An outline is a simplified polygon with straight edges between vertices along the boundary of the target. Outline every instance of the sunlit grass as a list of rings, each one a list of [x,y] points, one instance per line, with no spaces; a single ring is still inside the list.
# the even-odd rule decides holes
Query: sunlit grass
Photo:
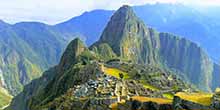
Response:
[[[124,75],[123,79],[128,79],[129,78],[128,73],[122,71],[116,68],[112,68],[104,67],[104,69],[103,69],[105,74],[118,78],[120,78],[119,75],[119,73],[122,73]]]
[[[135,100],[142,102],[149,102],[150,101],[155,102],[159,104],[171,104],[172,102],[172,100],[171,99],[159,98],[143,97],[144,96],[133,96],[132,99]]]
[[[214,94],[206,93],[191,93],[179,92],[176,94],[174,95],[177,96],[181,98],[182,99],[190,101],[196,103],[203,105],[208,106],[211,104],[211,99],[213,95]]]
[[[173,99],[174,97],[175,96],[171,93],[164,93],[163,96],[164,97],[168,99]]]
[[[140,81],[144,88],[151,89],[149,90],[155,91],[159,91],[160,89],[154,86],[147,83],[143,80],[140,80]]]
[[[145,89],[146,88],[150,89],[154,91],[158,91],[159,89],[158,88],[153,86],[149,84],[144,83],[143,85]]]

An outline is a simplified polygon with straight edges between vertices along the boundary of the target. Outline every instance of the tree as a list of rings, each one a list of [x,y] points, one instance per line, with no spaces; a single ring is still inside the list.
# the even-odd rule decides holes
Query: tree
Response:
[[[124,75],[121,73],[119,73],[120,80],[121,79],[123,79]]]

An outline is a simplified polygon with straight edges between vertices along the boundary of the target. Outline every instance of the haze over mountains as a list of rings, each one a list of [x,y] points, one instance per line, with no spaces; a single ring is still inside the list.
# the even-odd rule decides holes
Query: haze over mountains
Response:
[[[152,36],[157,36],[156,39],[146,39],[152,47],[148,47],[142,46],[142,49],[147,49],[147,52],[143,52],[139,48],[132,50],[137,52],[138,59],[129,52],[127,57],[139,61],[143,61],[142,63],[158,64],[158,56],[162,58],[162,63],[166,62],[168,67],[171,68],[177,69],[180,74],[184,72],[184,77],[191,81],[196,85],[205,90],[210,90],[210,88],[214,89],[219,86],[220,82],[218,78],[220,71],[219,66],[211,61],[218,62],[220,58],[219,50],[220,52],[220,39],[219,35],[220,31],[220,24],[218,23],[220,17],[216,15],[215,9],[209,9],[214,11],[206,12],[206,11],[178,4],[174,5],[166,4],[157,4],[153,5],[147,5],[134,7],[135,12],[143,21],[150,29],[148,30],[143,29],[142,31],[146,31],[152,34]],[[58,63],[64,49],[71,40],[77,37],[79,37],[89,46],[98,41],[103,31],[114,11],[100,10],[96,10],[89,12],[84,12],[81,16],[75,17],[65,22],[55,25],[51,25],[35,22],[23,22],[12,25],[6,23],[0,20],[0,56],[1,60],[0,71],[1,69],[0,76],[1,81],[0,85],[8,90],[12,95],[16,95],[22,90],[24,85],[28,84],[31,80],[40,77],[44,71]],[[117,42],[111,42],[111,41],[119,38],[109,39],[111,37],[101,37],[100,41],[109,43],[109,46],[104,45],[98,45],[97,53],[102,53],[107,47],[108,53],[107,55],[113,56],[117,55],[120,56],[126,54],[120,52],[121,45],[128,45],[131,41],[120,43],[120,45],[110,44]],[[156,29],[161,32],[170,32],[176,35],[168,35],[164,33],[159,34],[152,29]],[[142,42],[137,42],[132,45],[136,47],[140,46]],[[111,36],[111,34],[104,30],[104,36]],[[136,36],[140,36],[145,35],[139,31]],[[114,26],[113,26],[108,29],[112,33]],[[187,39],[180,39],[175,36],[177,35]],[[190,43],[189,39],[199,45],[197,45]],[[119,36],[120,32],[116,32],[115,36]],[[174,56],[178,54],[174,59],[169,56]],[[170,52],[164,51],[170,48]],[[178,57],[184,54],[184,58]],[[168,38],[163,36],[173,36]],[[111,53],[111,48],[115,52]],[[169,54],[173,52],[177,52],[174,54]],[[175,44],[176,48],[172,48]],[[209,54],[211,58],[207,58]],[[184,49],[186,51],[179,51]]]

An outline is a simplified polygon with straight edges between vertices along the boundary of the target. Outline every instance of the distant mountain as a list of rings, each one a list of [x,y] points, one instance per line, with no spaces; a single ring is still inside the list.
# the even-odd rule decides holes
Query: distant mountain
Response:
[[[154,5],[146,5],[138,7],[135,7],[135,10],[138,16],[142,19],[143,19],[146,24],[160,31],[165,32],[170,32],[179,35],[192,41],[195,42],[205,49],[214,61],[219,61],[220,57],[220,54],[216,53],[216,51],[220,51],[217,49],[219,49],[220,43],[219,44],[220,39],[218,35],[220,31],[219,29],[220,25],[217,21],[219,20],[219,18],[216,14],[216,10],[220,8],[220,7],[216,7],[215,10],[210,8],[192,7],[179,4],[158,4]],[[142,14],[145,13],[147,14]]]
[[[87,43],[85,44],[90,45],[93,43],[98,40],[101,33],[108,21],[113,12],[114,11],[97,10],[93,10],[95,11],[87,12],[86,12],[81,15],[77,17],[75,17],[65,22],[61,23],[58,24],[54,26],[56,29],[60,31],[64,34],[68,36],[70,34],[71,36],[71,33],[79,33],[79,34],[84,37],[82,39]]]
[[[194,43],[190,41],[168,33],[160,33],[153,29],[145,26],[144,22],[137,17],[131,7],[127,6],[124,6],[114,13],[103,32],[99,40],[87,48],[80,39],[76,39],[70,42],[65,51],[58,65],[50,69],[43,74],[43,76],[33,81],[29,84],[25,86],[24,91],[14,98],[9,108],[15,110],[30,110],[53,109],[62,109],[71,110],[71,108],[82,109],[90,109],[99,108],[106,109],[110,107],[109,105],[105,106],[105,102],[100,102],[106,98],[110,98],[109,104],[116,94],[123,94],[132,98],[135,96],[147,96],[152,97],[165,98],[164,91],[172,97],[179,91],[195,91],[196,89],[191,86],[189,82],[191,82],[201,89],[206,91],[210,91],[212,83],[213,71],[219,68],[214,69],[214,65],[215,65],[202,49]],[[189,81],[179,77],[182,75],[186,76]],[[171,97],[169,104],[171,106],[172,99]],[[119,88],[119,93],[117,91]]]

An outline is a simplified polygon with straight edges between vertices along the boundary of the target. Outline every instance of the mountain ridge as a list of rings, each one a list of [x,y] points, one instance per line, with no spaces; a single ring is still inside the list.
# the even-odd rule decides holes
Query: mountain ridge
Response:
[[[14,24],[9,24],[5,22],[0,23],[4,25],[0,26],[1,40],[1,51],[2,52],[1,59],[8,59],[6,60],[2,60],[1,70],[4,74],[2,80],[7,80],[6,84],[8,85],[7,89],[14,95],[20,92],[25,84],[29,83],[31,80],[41,76],[42,71],[59,62],[59,58],[60,58],[65,46],[72,38],[79,37],[89,45],[98,40],[101,33],[114,11],[97,10],[85,13],[81,16],[75,17],[69,21],[65,22],[64,24],[50,25],[39,23],[41,25],[37,26],[38,22],[26,22]],[[213,58],[216,63],[218,54],[216,54],[217,49],[218,45],[218,38],[216,35],[219,33],[217,20],[213,14],[213,18],[209,20],[205,20],[204,14],[193,9],[177,5],[156,4],[158,5],[148,5],[141,7],[134,7],[134,10],[139,17],[144,21],[147,26],[152,27],[164,32],[171,32],[176,35],[180,35],[189,40],[196,42],[201,47],[205,47],[209,54]],[[208,74],[201,73],[205,75],[208,75],[209,79],[204,79],[200,78],[199,80],[205,80],[205,85],[209,85],[213,91],[216,87],[220,86],[217,78],[219,75],[219,66],[216,64],[214,64],[214,73],[210,75],[210,71]],[[115,58],[116,54],[111,47],[105,43],[93,49],[100,54],[102,53],[100,52],[109,53],[104,55],[100,55],[100,57],[110,58]],[[210,86],[210,76],[212,76],[213,80]],[[177,62],[171,62],[171,68]],[[181,70],[185,70],[190,67],[184,67],[186,68],[181,68]],[[201,59],[207,59],[203,57],[205,56],[200,56]],[[193,75],[191,80],[196,79]],[[210,62],[203,60],[203,63]],[[187,19],[182,17],[187,15]],[[24,50],[29,50],[25,53]],[[49,58],[44,56],[50,56]],[[15,61],[17,63],[11,63]],[[203,67],[197,67],[201,69]],[[53,46],[50,45],[52,42]],[[11,56],[16,56],[14,58]],[[167,52],[163,52],[164,54]],[[170,25],[175,24],[177,25]]]

